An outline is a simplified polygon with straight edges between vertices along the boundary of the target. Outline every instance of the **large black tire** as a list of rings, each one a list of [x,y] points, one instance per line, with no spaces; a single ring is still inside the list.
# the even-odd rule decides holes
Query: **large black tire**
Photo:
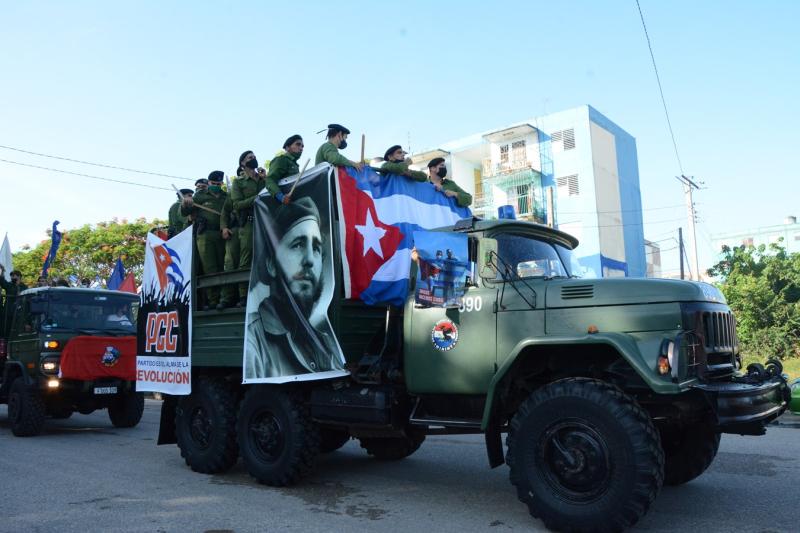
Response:
[[[242,459],[249,473],[261,483],[272,486],[285,486],[293,484],[313,470],[320,445],[319,427],[312,421],[307,405],[299,393],[268,386],[250,386],[242,402],[237,423],[237,431]]]
[[[45,405],[38,391],[27,386],[23,377],[17,377],[12,383],[8,401],[8,415],[11,425],[12,433],[17,437],[35,436],[41,433],[45,421],[46,413]]]
[[[684,484],[701,475],[712,463],[717,453],[722,436],[714,429],[713,425],[705,423],[698,423],[684,426],[668,426],[660,428],[661,442],[665,457],[665,475],[664,484],[672,486]]]
[[[409,456],[417,450],[425,439],[425,434],[417,432],[410,432],[405,436],[401,437],[379,438],[364,438],[360,439],[361,447],[365,449],[368,454],[380,460],[390,461],[399,460]]]
[[[320,440],[320,444],[319,449],[320,453],[324,454],[333,452],[339,449],[349,441],[351,437],[347,430],[324,427],[319,428]]]
[[[144,393],[130,392],[115,399],[113,403],[108,407],[108,412],[109,418],[114,427],[121,428],[129,428],[134,427],[138,424],[142,417],[144,409]]]
[[[511,483],[516,487],[519,499],[528,506],[531,515],[542,520],[550,530],[581,531],[621,531],[632,526],[645,514],[657,495],[663,483],[664,457],[658,434],[648,415],[637,403],[618,388],[598,380],[582,378],[569,378],[549,384],[533,392],[521,405],[512,420],[507,441]]]
[[[202,377],[195,381],[191,394],[179,398],[175,412],[175,433],[178,446],[187,465],[196,472],[211,474],[226,471],[234,465],[238,457],[238,447],[236,439],[236,395],[232,388],[222,380]]]

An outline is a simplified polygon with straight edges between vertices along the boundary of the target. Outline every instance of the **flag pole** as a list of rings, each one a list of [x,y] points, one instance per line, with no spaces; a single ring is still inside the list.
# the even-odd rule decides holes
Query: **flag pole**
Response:
[[[193,206],[198,208],[215,214],[221,217],[221,213],[215,210],[202,205],[197,204],[193,203]],[[178,197],[181,198],[181,202],[182,200],[182,196],[177,188],[174,184],[171,184],[172,187],[178,195]]]
[[[300,172],[297,179],[290,190],[287,194],[290,197],[299,183],[310,161],[310,158],[308,158],[305,163],[302,170]]]
[[[364,163],[366,161],[364,160],[365,154],[365,134],[362,133],[361,140],[361,144],[360,163]]]

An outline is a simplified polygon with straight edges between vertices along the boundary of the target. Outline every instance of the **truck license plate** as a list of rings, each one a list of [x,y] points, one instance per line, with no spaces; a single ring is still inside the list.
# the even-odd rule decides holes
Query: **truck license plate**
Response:
[[[109,387],[94,387],[94,394],[98,395],[103,394],[116,394],[117,392],[117,387],[115,386],[111,386]]]

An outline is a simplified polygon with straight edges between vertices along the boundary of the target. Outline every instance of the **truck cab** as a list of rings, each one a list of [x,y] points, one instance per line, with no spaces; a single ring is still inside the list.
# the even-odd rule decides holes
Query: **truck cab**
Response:
[[[18,436],[34,436],[42,431],[46,418],[67,418],[75,412],[88,414],[97,409],[108,409],[112,424],[117,427],[132,427],[139,423],[143,410],[143,396],[135,391],[133,360],[135,356],[135,322],[138,295],[117,291],[54,287],[27,289],[17,297],[12,323],[7,341],[5,358],[0,358],[0,402],[8,404],[12,432]]]

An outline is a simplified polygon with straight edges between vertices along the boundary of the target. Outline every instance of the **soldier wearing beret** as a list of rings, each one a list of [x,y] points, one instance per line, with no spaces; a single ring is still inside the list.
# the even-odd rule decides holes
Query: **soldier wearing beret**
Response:
[[[438,157],[431,160],[428,164],[429,179],[436,189],[448,197],[455,198],[457,204],[461,207],[469,207],[472,202],[472,196],[461,189],[454,181],[446,179],[447,171],[444,158]]]
[[[400,145],[395,145],[386,150],[384,157],[384,161],[380,166],[379,171],[384,174],[393,174],[405,176],[415,181],[424,182],[428,180],[428,176],[424,172],[413,170],[409,168],[410,160],[406,159],[407,152],[404,151]]]
[[[171,238],[185,229],[190,223],[189,218],[181,213],[181,204],[184,198],[193,196],[194,191],[190,189],[180,189],[180,199],[173,203],[168,212],[168,229],[167,227],[168,238]]]
[[[270,286],[269,294],[247,318],[247,334],[245,378],[268,378],[344,369],[335,341],[330,335],[313,327],[308,320],[323,291],[323,243],[320,228],[320,214],[312,198],[302,197],[286,205],[276,206],[273,218],[278,242],[260,260],[263,264],[257,265],[259,277]]]
[[[198,191],[204,190],[204,191],[208,189],[208,180],[204,178],[202,178],[195,181],[195,192],[200,192]]]
[[[357,163],[350,160],[340,154],[339,150],[346,148],[347,144],[346,139],[350,132],[347,128],[338,124],[328,124],[327,140],[318,150],[316,154],[315,166],[323,162],[327,162],[335,166],[343,166],[354,167],[360,171],[364,167],[362,162]]]
[[[299,173],[298,161],[302,154],[304,147],[303,138],[296,134],[289,137],[285,142],[283,146],[284,152],[274,158],[270,163],[269,169],[266,179],[266,188],[275,199],[280,202],[286,204],[292,200],[289,195],[284,195],[279,189],[278,184],[280,180]]]
[[[243,269],[250,269],[252,261],[254,217],[253,212],[253,205],[257,196],[265,187],[266,171],[258,165],[258,161],[253,151],[247,150],[240,155],[238,177],[232,184],[231,199],[233,211],[236,213],[239,225],[239,261],[238,268]],[[239,285],[239,295],[238,306],[245,306],[247,290],[247,283]]]
[[[199,191],[192,197],[184,197],[181,207],[181,214],[185,216],[191,215],[196,229],[196,243],[202,269],[205,274],[211,274],[223,271],[225,250],[224,241],[222,236],[221,215],[228,195],[221,189],[224,175],[222,171],[217,170],[210,173],[208,177],[208,189],[204,191]],[[207,303],[201,308],[207,311],[211,306],[220,309],[225,307],[225,297],[230,295],[226,291],[221,302],[219,287],[210,287],[206,292]]]

